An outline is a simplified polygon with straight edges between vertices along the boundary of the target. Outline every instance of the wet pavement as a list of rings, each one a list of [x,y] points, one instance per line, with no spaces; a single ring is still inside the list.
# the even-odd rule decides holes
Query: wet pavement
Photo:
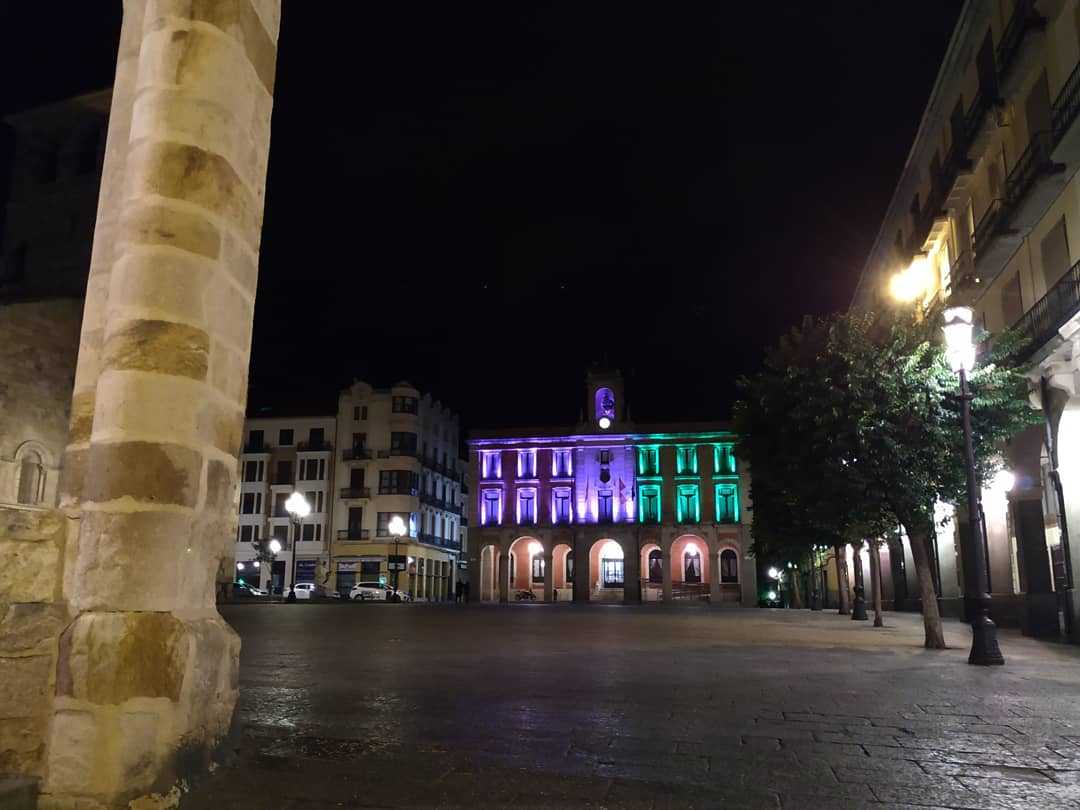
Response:
[[[222,612],[244,639],[237,730],[223,765],[183,800],[183,808],[473,807],[1018,808],[1080,807],[1080,649],[1001,634],[1007,667],[986,669],[966,665],[969,630],[958,622],[946,625],[950,651],[923,651],[920,619],[910,614],[887,614],[887,629],[828,613],[728,609],[558,605],[464,606],[316,604],[227,605]]]

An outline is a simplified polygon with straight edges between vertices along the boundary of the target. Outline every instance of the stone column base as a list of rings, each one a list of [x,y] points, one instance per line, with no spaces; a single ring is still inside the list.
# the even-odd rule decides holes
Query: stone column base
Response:
[[[1058,603],[1057,595],[1053,593],[1045,594],[1029,594],[1025,595],[1024,606],[1022,616],[1022,631],[1024,635],[1036,637],[1058,637],[1060,633]]]
[[[206,772],[213,749],[227,735],[238,695],[239,637],[217,613],[198,618],[182,618],[164,612],[91,612],[80,614],[61,636],[57,677],[57,690],[48,749],[47,774],[40,801],[41,808],[126,808],[130,800],[152,794],[167,795],[181,777]]]

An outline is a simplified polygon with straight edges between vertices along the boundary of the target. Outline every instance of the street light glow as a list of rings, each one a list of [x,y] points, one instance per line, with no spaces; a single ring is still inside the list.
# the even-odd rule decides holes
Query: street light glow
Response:
[[[774,591],[769,591],[767,595],[768,599],[771,601],[773,601],[777,599],[777,593]]]
[[[1004,493],[1010,492],[1014,487],[1016,480],[1015,474],[1011,471],[1003,468],[996,473],[992,482],[992,489],[997,492]]]
[[[767,572],[769,577],[773,579],[779,579],[779,573],[778,569],[774,567],[770,567]]]
[[[307,517],[311,511],[311,506],[300,492],[294,491],[286,501],[285,508],[293,517],[301,520]]]
[[[236,566],[238,570],[242,571],[245,570],[245,564],[242,562],[237,562]]]
[[[907,268],[894,275],[890,281],[890,293],[897,300],[903,302],[913,302],[927,293],[933,284],[933,273],[929,260],[926,256],[920,255],[915,257]]]
[[[610,418],[606,416],[602,416],[598,422],[600,428],[606,430],[611,426],[611,422]]]
[[[945,324],[943,328],[946,342],[946,357],[953,372],[970,371],[974,367],[975,353],[975,347],[972,341],[973,327],[973,311],[967,307],[953,307],[945,310],[944,315]]]
[[[406,535],[406,527],[404,521],[401,516],[395,515],[390,520],[388,524],[388,531],[391,536],[400,537]]]
[[[275,538],[270,541],[269,546],[271,552],[276,555],[281,552],[282,548],[280,541]]]

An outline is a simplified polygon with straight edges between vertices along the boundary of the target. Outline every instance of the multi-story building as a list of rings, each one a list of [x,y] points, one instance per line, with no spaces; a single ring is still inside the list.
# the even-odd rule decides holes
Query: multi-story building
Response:
[[[332,416],[258,418],[246,419],[240,474],[239,511],[235,555],[238,578],[278,591],[291,588],[294,569],[297,582],[316,582],[322,579],[331,522],[334,472],[333,453],[336,419]],[[312,511],[297,527],[291,520],[284,503],[294,491],[301,492]],[[267,538],[279,540],[282,550],[271,565],[256,565],[256,543]]]
[[[747,479],[736,463],[733,433],[723,424],[644,425],[632,423],[627,417],[621,376],[616,372],[593,369],[586,378],[587,423],[569,427],[471,433],[469,440],[469,466],[476,523],[471,527],[469,548],[470,598],[475,601],[508,601],[525,590],[546,601],[649,601],[707,597],[716,602],[756,604],[756,565],[748,554]]]
[[[5,121],[13,132],[14,160],[0,249],[0,367],[3,371],[0,414],[0,502],[34,507],[56,504],[60,459],[67,440],[74,371],[90,257],[111,93],[107,89],[8,116]]]
[[[313,583],[346,596],[355,582],[379,580],[394,584],[421,600],[450,599],[463,572],[458,560],[467,534],[458,418],[443,405],[404,382],[379,390],[359,380],[340,394],[337,414],[295,418],[249,418],[245,424],[245,442],[241,459],[241,486],[235,556],[238,576],[282,591],[291,588],[294,533],[284,502],[294,490],[302,493],[311,507],[311,514],[300,523],[300,539],[296,547],[296,581]],[[256,569],[256,542],[276,537],[283,547],[269,571],[263,563]],[[393,517],[401,517],[406,528],[404,536],[394,537],[388,531]],[[400,570],[393,564],[400,558]]]
[[[1020,356],[1031,363],[1032,405],[1043,409],[1046,424],[1015,438],[1004,451],[1016,480],[1008,494],[1000,487],[983,493],[994,619],[1019,622],[1031,634],[1058,634],[1059,605],[1072,628],[1080,628],[1080,606],[1070,596],[1080,560],[1070,552],[1068,527],[1080,527],[1080,318],[1080,52],[1080,4],[1075,0],[970,0],[964,6],[901,177],[852,302],[857,310],[899,306],[889,291],[911,300],[926,317],[940,317],[941,306],[972,306],[979,326],[993,334],[1014,327],[1030,340]],[[947,531],[938,544],[939,583],[944,602],[957,604],[965,583],[954,531]],[[898,601],[918,593],[902,570],[894,583]],[[966,531],[962,510],[955,529]]]
[[[442,600],[453,596],[459,575],[458,559],[465,542],[467,520],[463,508],[463,476],[459,456],[459,418],[428,395],[422,395],[406,381],[384,390],[358,381],[340,394],[337,419],[336,490],[330,584],[345,594],[356,581],[381,579],[408,591],[417,599]],[[396,539],[388,530],[394,517],[401,517],[407,534]],[[405,570],[390,566],[399,560]]]

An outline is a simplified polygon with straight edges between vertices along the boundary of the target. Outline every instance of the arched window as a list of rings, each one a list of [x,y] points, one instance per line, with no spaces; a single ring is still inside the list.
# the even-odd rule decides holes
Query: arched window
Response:
[[[702,580],[702,572],[700,552],[695,549],[685,552],[684,557],[684,582],[689,583],[700,583]]]
[[[721,583],[738,583],[738,561],[736,553],[730,549],[726,549],[721,552],[720,561]]]
[[[648,582],[653,583],[662,583],[663,579],[663,552],[659,549],[653,549],[648,556]]]
[[[602,587],[607,588],[624,587],[624,554],[621,546],[616,541],[608,541],[601,549],[601,571]]]
[[[30,451],[22,459],[20,467],[17,502],[21,504],[33,505],[41,502],[42,498],[44,471],[40,455],[34,451]]]

